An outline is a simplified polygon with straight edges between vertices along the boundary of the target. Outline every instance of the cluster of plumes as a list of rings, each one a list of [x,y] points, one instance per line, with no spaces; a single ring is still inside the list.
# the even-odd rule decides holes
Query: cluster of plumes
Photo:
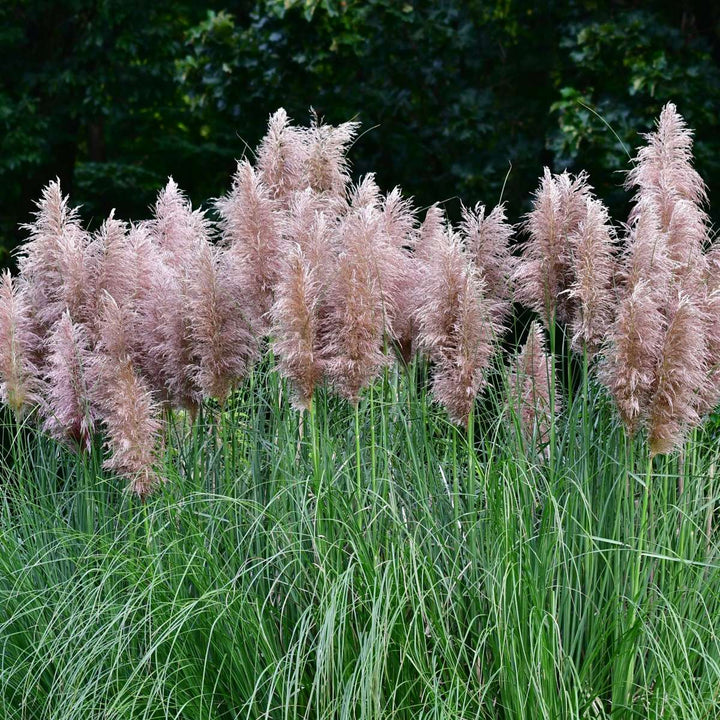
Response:
[[[19,277],[4,274],[0,283],[0,393],[18,417],[37,406],[47,432],[90,452],[94,432],[102,426],[110,452],[105,465],[126,477],[137,494],[144,495],[160,482],[156,467],[165,410],[184,410],[192,417],[206,398],[223,405],[269,342],[280,373],[291,382],[297,407],[311,409],[316,388],[323,383],[353,403],[390,362],[407,363],[418,352],[433,362],[433,393],[455,423],[468,424],[515,301],[534,309],[551,332],[557,323],[569,328],[575,350],[604,356],[599,365],[629,429],[648,426],[652,453],[676,448],[686,430],[717,403],[720,393],[720,254],[706,251],[705,187],[691,165],[691,137],[672,105],[668,105],[627,182],[637,190],[625,251],[618,257],[616,235],[605,207],[594,197],[586,176],[545,172],[524,225],[526,238],[517,257],[503,206],[464,208],[461,222],[453,228],[440,208],[432,205],[423,218],[398,189],[383,195],[371,174],[352,185],[346,155],[357,131],[357,124],[326,125],[314,117],[308,127],[293,126],[282,109],[274,114],[252,162],[240,160],[229,193],[215,202],[218,224],[192,206],[172,179],[160,193],[150,220],[130,225],[111,216],[92,234],[85,230],[55,181],[45,188],[19,260]],[[540,325],[536,323],[512,370],[511,397],[527,441],[546,445],[554,394]]]
[[[646,426],[651,454],[670,452],[681,444],[685,436],[718,402],[718,366],[720,362],[717,249],[708,253],[708,219],[703,207],[706,200],[706,190],[702,179],[692,166],[692,134],[673,105],[669,103],[662,111],[656,131],[647,135],[647,144],[641,148],[627,179],[627,187],[635,189],[634,205],[627,230],[627,241],[620,272],[620,293],[618,310],[610,334],[604,378],[616,402],[624,423],[631,433]]]
[[[514,273],[515,299],[536,311],[551,332],[556,323],[569,328],[574,349],[599,356],[600,377],[613,395],[622,419],[630,434],[646,427],[651,454],[668,453],[681,445],[688,430],[696,425],[720,400],[720,343],[717,249],[708,251],[709,237],[705,184],[692,166],[692,134],[671,103],[661,112],[656,131],[648,135],[627,178],[627,188],[635,190],[634,206],[625,229],[621,253],[606,208],[593,195],[585,173],[553,175],[546,169],[524,225],[526,236]]]
[[[159,195],[150,220],[130,225],[111,215],[94,234],[85,230],[55,181],[46,186],[19,260],[19,277],[4,274],[0,288],[0,374],[2,398],[18,415],[37,407],[45,430],[79,449],[92,452],[94,432],[103,429],[109,451],[106,466],[127,478],[134,492],[144,496],[161,481],[156,469],[165,411],[175,409],[194,415],[204,400],[213,399],[222,406],[269,342],[280,372],[293,384],[295,405],[309,409],[320,382],[354,403],[383,368],[397,359],[405,364],[417,350],[427,352],[436,365],[434,391],[456,422],[466,422],[510,308],[511,230],[501,206],[486,214],[482,206],[466,211],[458,234],[434,206],[421,226],[412,203],[397,189],[383,195],[371,174],[351,185],[346,153],[358,129],[354,122],[331,127],[314,117],[308,127],[295,127],[281,109],[271,116],[267,133],[257,149],[255,165],[243,158],[238,164],[229,193],[214,203],[220,220],[214,225],[203,211],[194,209],[172,178]]]
[[[616,279],[615,236],[607,209],[593,194],[585,173],[573,176],[567,172],[555,176],[546,168],[524,224],[526,238],[522,245],[522,255],[514,270],[515,299],[536,311],[551,332],[556,323],[570,326],[573,347],[592,355],[600,349],[616,305],[615,283]]]

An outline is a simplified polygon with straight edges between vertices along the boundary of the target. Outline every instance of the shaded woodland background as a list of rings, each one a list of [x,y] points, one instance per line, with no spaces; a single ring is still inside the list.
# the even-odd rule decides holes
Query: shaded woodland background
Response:
[[[155,0],[7,0],[0,5],[0,262],[7,265],[43,186],[56,175],[93,228],[114,208],[121,219],[142,218],[169,174],[200,204],[226,191],[237,159],[257,144],[270,113],[282,105],[298,123],[306,124],[311,106],[330,123],[359,118],[365,132],[351,152],[355,173],[375,171],[382,189],[399,184],[421,207],[442,199],[451,217],[456,217],[461,204],[496,203],[502,193],[512,222],[525,211],[544,164],[556,171],[588,169],[592,183],[618,220],[625,217],[628,199],[621,186],[629,155],[669,99],[696,131],[696,164],[716,201],[720,181],[720,4],[699,0],[612,1],[494,0],[408,0]]]

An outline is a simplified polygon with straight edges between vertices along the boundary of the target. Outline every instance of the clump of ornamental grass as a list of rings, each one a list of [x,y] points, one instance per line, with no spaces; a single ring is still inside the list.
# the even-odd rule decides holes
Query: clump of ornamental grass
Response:
[[[655,132],[647,135],[647,145],[639,150],[634,166],[628,175],[627,186],[636,188],[635,205],[630,218],[630,232],[621,275],[623,286],[618,314],[611,333],[605,381],[615,399],[628,432],[632,434],[640,427],[647,426],[651,454],[668,453],[681,445],[689,429],[696,425],[711,403],[706,399],[716,392],[712,386],[712,323],[708,314],[713,302],[703,245],[707,237],[707,218],[701,204],[706,198],[704,183],[691,164],[692,135],[673,105],[668,103],[662,112]]]
[[[510,405],[518,420],[520,432],[527,447],[535,447],[547,456],[550,439],[550,429],[561,406],[561,399],[557,389],[553,387],[554,377],[552,366],[553,361],[545,348],[542,325],[535,320],[531,326],[525,343],[515,357],[508,379]]]

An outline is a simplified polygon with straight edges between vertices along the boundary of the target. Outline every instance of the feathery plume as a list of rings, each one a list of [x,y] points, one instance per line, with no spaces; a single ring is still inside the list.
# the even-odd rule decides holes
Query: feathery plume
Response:
[[[315,388],[323,374],[322,349],[319,316],[321,286],[317,269],[310,264],[298,245],[291,252],[287,260],[287,266],[277,287],[276,298],[272,311],[274,341],[273,348],[279,360],[280,373],[292,382],[295,390],[295,403],[300,410],[310,408]]]
[[[385,330],[386,304],[372,247],[378,230],[379,216],[372,208],[363,208],[349,214],[342,220],[339,230],[339,254],[331,270],[325,310],[321,332],[327,339],[323,358],[328,375],[335,388],[344,396],[356,404],[361,390],[368,385],[380,369],[389,362],[382,348]]]
[[[553,317],[561,323],[569,322],[573,314],[572,304],[567,292],[573,281],[569,236],[575,232],[586,211],[586,201],[590,193],[586,173],[581,173],[575,177],[565,172],[560,175],[553,175],[546,169],[534,197],[533,208],[527,216],[524,227],[528,237],[522,246],[522,256],[513,274],[516,299],[537,312],[548,328]]]
[[[512,255],[509,243],[513,233],[513,226],[507,222],[504,205],[498,205],[486,214],[486,207],[478,203],[474,208],[462,208],[462,220],[460,226],[460,231],[469,254],[482,274],[486,284],[486,291],[488,299],[496,304],[492,312],[494,321],[499,324],[505,321],[511,310],[512,288],[511,279],[516,262]]]
[[[239,162],[230,193],[216,202],[221,218],[221,226],[229,253],[228,258],[235,264],[237,272],[247,290],[249,304],[248,313],[252,314],[262,335],[268,328],[267,314],[272,304],[274,287],[279,277],[283,253],[283,240],[281,232],[281,218],[277,204],[257,173],[246,160]]]
[[[398,187],[384,197],[382,207],[382,235],[386,244],[385,256],[390,272],[384,281],[389,303],[390,334],[397,344],[397,349],[405,364],[410,362],[417,334],[417,325],[415,315],[417,304],[417,292],[421,279],[421,270],[418,262],[410,250],[416,230],[416,214],[411,202],[403,197]]]
[[[359,128],[359,122],[346,122],[334,127],[320,121],[313,111],[310,125],[306,132],[307,154],[305,161],[305,172],[309,186],[313,191],[327,196],[340,198],[344,196],[345,188],[350,178],[348,162],[346,156],[347,149],[355,137]]]
[[[570,240],[575,281],[569,290],[569,297],[575,300],[576,308],[571,321],[573,347],[580,352],[584,347],[591,356],[601,347],[614,317],[616,296],[614,285],[617,269],[614,254],[614,234],[607,209],[598,199],[587,197],[586,202],[586,213]]]
[[[656,370],[661,358],[666,319],[658,302],[658,293],[650,280],[639,280],[632,288],[629,294],[621,301],[617,317],[610,332],[611,348],[602,377],[614,399],[628,432],[632,435],[643,421],[650,403],[656,382]]]
[[[707,380],[704,385],[704,391],[698,397],[698,414],[701,418],[711,412],[720,403],[720,324],[718,320],[720,316],[720,246],[716,246],[707,253],[705,268],[705,295],[703,299],[705,326],[705,348],[706,354],[705,363]]]
[[[287,114],[283,108],[279,108],[269,119],[267,132],[260,144],[256,153],[259,176],[274,198],[286,205],[294,193],[306,187],[307,179],[303,172],[308,153],[303,132],[298,128],[292,126]]]
[[[512,407],[517,414],[523,438],[528,445],[535,443],[546,451],[550,436],[550,427],[554,419],[551,409],[556,413],[561,409],[561,399],[556,388],[553,397],[552,380],[552,359],[545,349],[542,325],[536,321],[531,325],[527,340],[515,358],[514,367],[509,376],[509,390]]]
[[[38,403],[40,386],[38,369],[34,361],[41,339],[35,334],[30,315],[31,310],[27,295],[27,286],[12,277],[9,271],[4,270],[0,280],[0,399],[9,406],[17,417],[21,417],[27,409]]]
[[[649,442],[651,455],[669,453],[681,444],[688,428],[700,421],[696,410],[698,393],[702,395],[707,378],[704,361],[705,357],[704,319],[700,310],[691,299],[678,291],[670,300],[670,314],[657,369],[657,380],[649,414]]]
[[[431,261],[435,256],[445,246],[445,235],[447,227],[447,221],[444,212],[439,206],[435,204],[428,208],[425,218],[418,231],[412,243],[415,256],[421,263],[426,263]]]
[[[628,188],[637,187],[638,196],[644,196],[648,193],[657,195],[664,187],[672,194],[697,205],[705,203],[707,199],[706,189],[702,179],[692,166],[692,132],[688,127],[673,103],[666,103],[657,122],[656,131],[645,135],[646,145],[639,149],[633,167],[628,174],[626,184]]]
[[[87,332],[83,326],[73,321],[68,311],[67,310],[56,324],[48,342],[48,355],[46,375],[44,412],[46,416],[44,427],[52,435],[60,440],[69,440],[82,450],[90,451],[95,422],[95,412],[91,405],[86,375],[91,357]]]
[[[46,333],[60,318],[65,309],[69,309],[74,319],[84,320],[84,311],[87,306],[87,293],[90,286],[86,253],[90,238],[80,225],[77,210],[68,206],[68,198],[62,196],[59,181],[53,181],[44,188],[33,223],[23,226],[31,235],[20,252],[18,263],[20,274],[28,284],[28,298],[34,315],[40,324],[42,334]]]
[[[209,243],[203,243],[198,248],[198,254],[188,289],[188,314],[192,343],[194,366],[194,381],[206,397],[212,397],[223,403],[244,376],[257,353],[257,340],[252,331],[249,318],[245,315],[247,303],[242,294],[242,290],[227,261],[227,252],[216,248]]]
[[[137,348],[136,361],[151,383],[151,387],[159,396],[174,406],[194,412],[201,399],[200,391],[193,379],[195,370],[192,359],[192,347],[187,295],[185,284],[174,268],[160,259],[151,269],[148,290],[136,307]]]
[[[208,238],[210,233],[209,224],[204,212],[200,210],[193,211],[191,202],[170,176],[165,187],[159,194],[154,209],[154,219],[148,222],[146,226],[152,240],[161,251],[164,261],[181,276],[190,270],[198,243]]]
[[[484,280],[470,259],[465,256],[458,236],[447,228],[433,255],[424,268],[422,291],[424,298],[417,311],[418,333],[418,345],[429,355],[435,366],[432,390],[436,400],[443,405],[454,422],[466,425],[477,394],[484,382],[484,376],[494,350],[493,341],[497,333],[490,311],[491,305],[484,297],[485,287]]]
[[[138,373],[133,363],[127,328],[132,326],[132,312],[121,306],[107,293],[104,297],[100,342],[88,371],[89,385],[100,415],[107,429],[108,445],[112,455],[104,463],[105,467],[115,471],[129,480],[131,490],[143,498],[162,480],[154,468],[156,461],[156,449],[162,424],[158,416],[158,409],[145,382]]]

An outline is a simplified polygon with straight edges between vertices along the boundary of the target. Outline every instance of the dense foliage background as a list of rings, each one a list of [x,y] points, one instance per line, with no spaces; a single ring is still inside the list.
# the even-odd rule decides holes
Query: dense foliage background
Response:
[[[667,100],[673,100],[696,133],[697,167],[712,190],[720,185],[720,7],[702,0],[611,1],[577,0],[559,4],[550,0],[413,0],[205,0],[12,0],[0,4],[0,241],[5,265],[44,183],[57,176],[94,227],[114,207],[124,219],[144,216],[159,187],[170,173],[199,203],[226,190],[235,160],[261,137],[269,113],[282,106],[303,125],[311,106],[333,123],[357,117],[366,131],[351,154],[357,172],[375,169],[382,188],[399,184],[422,205],[445,199],[452,217],[460,203],[497,202],[502,190],[513,221],[523,212],[542,166],[589,170],[593,183],[619,220],[624,217],[627,199],[620,187],[627,156]]]

